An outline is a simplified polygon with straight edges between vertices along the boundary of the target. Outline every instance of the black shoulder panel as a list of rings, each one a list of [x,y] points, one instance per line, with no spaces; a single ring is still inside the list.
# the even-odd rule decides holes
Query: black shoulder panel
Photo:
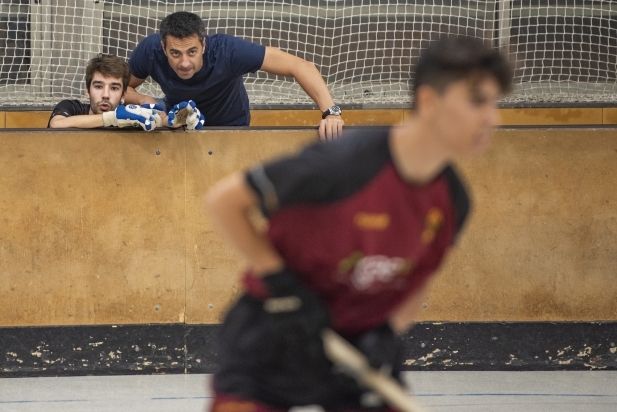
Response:
[[[276,160],[251,170],[247,174],[247,182],[259,196],[262,209],[267,216],[281,207],[305,203],[328,203],[343,199],[358,191],[376,175],[390,159],[388,140],[389,128],[368,128],[350,132],[335,141],[312,144],[295,155]]]
[[[448,182],[454,206],[456,222],[457,233],[460,233],[464,225],[470,210],[470,199],[463,183],[452,166],[448,166],[444,171],[444,174]]]

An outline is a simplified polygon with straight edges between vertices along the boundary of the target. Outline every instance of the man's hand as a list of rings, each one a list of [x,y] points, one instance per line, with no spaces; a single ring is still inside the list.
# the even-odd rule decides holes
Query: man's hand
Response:
[[[336,115],[329,115],[319,123],[319,136],[322,141],[329,140],[333,140],[341,136],[344,123],[340,116]]]
[[[184,101],[177,104],[168,112],[168,126],[173,127],[186,126],[188,130],[199,130],[204,126],[205,118],[196,107],[196,105],[191,99],[188,102]]]
[[[303,285],[296,276],[286,268],[276,273],[267,275],[263,279],[271,296],[264,301],[263,308],[269,315],[275,323],[274,328],[286,334],[291,328],[297,330],[309,337],[319,336],[322,329],[329,326],[330,322],[328,311],[319,297]]]
[[[367,358],[371,367],[378,369],[386,369],[386,373],[390,374],[392,369],[396,367],[402,343],[401,338],[395,334],[389,325],[386,323],[378,327],[363,333],[350,339],[351,343],[359,349]]]
[[[155,110],[165,110],[161,106],[152,104],[146,104],[141,106],[131,105],[120,105],[113,111],[106,112],[102,113],[104,126],[116,126],[121,128],[128,127],[134,127],[139,126],[148,131],[154,130],[157,125],[157,116],[159,124],[161,120],[158,114]]]
[[[158,104],[154,103],[148,103],[140,105],[141,108],[150,109],[151,109],[154,114],[153,116],[155,120],[156,127],[160,127],[164,125],[164,121],[163,118],[166,117],[165,108],[162,106]]]

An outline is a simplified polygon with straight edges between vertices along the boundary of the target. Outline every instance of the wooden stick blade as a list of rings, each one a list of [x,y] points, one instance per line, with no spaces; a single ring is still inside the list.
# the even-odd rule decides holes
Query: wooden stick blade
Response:
[[[331,329],[324,329],[322,332],[322,338],[326,355],[333,363],[342,367],[350,372],[361,383],[378,394],[392,407],[402,412],[428,412],[428,410],[410,398],[404,388],[393,378],[370,367],[367,359],[360,351]]]

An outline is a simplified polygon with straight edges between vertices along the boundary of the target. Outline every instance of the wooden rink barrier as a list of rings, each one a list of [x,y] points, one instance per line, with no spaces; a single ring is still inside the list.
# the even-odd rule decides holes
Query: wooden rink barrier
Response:
[[[555,107],[511,108],[505,107],[499,109],[502,126],[552,126],[575,125],[583,126],[604,125],[617,125],[617,107]],[[251,127],[304,127],[315,126],[320,119],[320,113],[315,109],[300,109],[296,110],[288,109],[251,109]],[[389,125],[397,124],[409,116],[410,111],[402,108],[376,109],[350,109],[344,108],[342,117],[345,122],[346,126]],[[14,110],[12,111],[0,111],[0,129],[31,128],[46,128],[52,110],[36,110],[32,111]]]
[[[317,139],[314,129],[171,131],[31,131],[7,130],[0,132],[0,185],[2,192],[0,203],[0,326],[91,325],[165,323],[218,324],[228,303],[240,292],[237,280],[243,264],[212,230],[211,224],[202,207],[202,196],[215,181],[230,173],[282,153],[290,152]],[[473,213],[458,245],[431,286],[422,321],[586,321],[617,320],[617,129],[558,128],[554,129],[498,129],[492,146],[484,156],[458,164],[475,199]]]

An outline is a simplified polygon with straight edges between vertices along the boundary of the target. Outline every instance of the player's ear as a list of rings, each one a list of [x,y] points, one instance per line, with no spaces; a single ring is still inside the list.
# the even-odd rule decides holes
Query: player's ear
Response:
[[[415,93],[415,109],[418,114],[427,113],[431,113],[437,108],[435,107],[439,97],[439,93],[432,87],[428,85],[424,84],[424,85],[419,86]]]
[[[165,48],[165,44],[163,40],[161,40],[161,43],[160,41],[162,49],[165,55],[167,56],[166,50]]]

